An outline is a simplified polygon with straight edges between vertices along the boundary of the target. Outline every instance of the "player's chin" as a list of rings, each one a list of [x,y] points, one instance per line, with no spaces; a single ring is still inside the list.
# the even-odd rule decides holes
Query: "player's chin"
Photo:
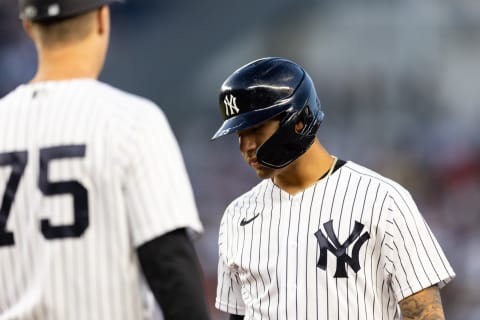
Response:
[[[267,179],[272,178],[274,173],[273,169],[262,166],[260,167],[254,168],[256,174],[258,178],[263,179]]]

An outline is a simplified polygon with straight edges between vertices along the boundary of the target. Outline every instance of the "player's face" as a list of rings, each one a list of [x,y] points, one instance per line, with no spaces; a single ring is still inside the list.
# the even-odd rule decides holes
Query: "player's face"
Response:
[[[272,178],[276,170],[265,166],[261,164],[257,161],[256,154],[257,149],[276,132],[279,127],[280,120],[268,120],[260,124],[237,132],[241,154],[244,159],[255,171],[257,176],[262,179]]]

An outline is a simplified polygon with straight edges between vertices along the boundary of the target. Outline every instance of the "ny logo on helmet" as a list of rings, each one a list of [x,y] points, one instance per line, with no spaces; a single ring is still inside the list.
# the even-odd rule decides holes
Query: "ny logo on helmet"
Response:
[[[232,116],[230,115],[238,114],[240,110],[239,109],[236,104],[236,97],[234,97],[231,93],[230,95],[225,97],[224,100],[225,108],[225,112],[226,116]]]

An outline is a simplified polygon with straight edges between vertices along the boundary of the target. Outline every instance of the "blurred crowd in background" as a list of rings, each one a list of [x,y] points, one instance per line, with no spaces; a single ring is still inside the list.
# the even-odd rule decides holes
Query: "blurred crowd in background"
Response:
[[[217,99],[220,85],[231,72],[251,60],[265,56],[280,56],[292,59],[304,66],[313,78],[326,116],[318,134],[321,141],[332,153],[343,159],[356,161],[396,180],[410,190],[449,258],[458,276],[442,292],[447,319],[480,320],[480,143],[480,2],[476,0],[410,0],[398,1],[372,0],[352,1],[296,0],[243,1],[129,0],[124,5],[113,5],[111,46],[101,80],[154,101],[163,108],[179,141],[192,182],[205,233],[196,243],[205,274],[206,289],[214,318],[224,319],[213,307],[216,279],[218,226],[225,206],[235,197],[255,184],[258,180],[240,157],[235,136],[213,142],[209,139],[221,122]],[[22,30],[18,17],[16,0],[0,0],[0,97],[32,77],[36,66],[35,49]]]

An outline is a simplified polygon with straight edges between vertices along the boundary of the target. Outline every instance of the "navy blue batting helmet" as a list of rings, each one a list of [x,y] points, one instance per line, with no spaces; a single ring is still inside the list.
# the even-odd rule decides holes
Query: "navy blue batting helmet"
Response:
[[[257,149],[257,160],[264,165],[273,168],[281,168],[291,163],[305,152],[310,147],[314,140],[318,129],[324,117],[318,97],[312,80],[305,70],[295,62],[283,58],[269,57],[253,61],[238,69],[225,80],[222,86],[219,98],[220,108],[224,121],[211,140],[231,133],[254,126],[272,118],[280,117],[280,127],[268,140]],[[300,133],[295,130],[295,126],[301,120],[305,126]]]

